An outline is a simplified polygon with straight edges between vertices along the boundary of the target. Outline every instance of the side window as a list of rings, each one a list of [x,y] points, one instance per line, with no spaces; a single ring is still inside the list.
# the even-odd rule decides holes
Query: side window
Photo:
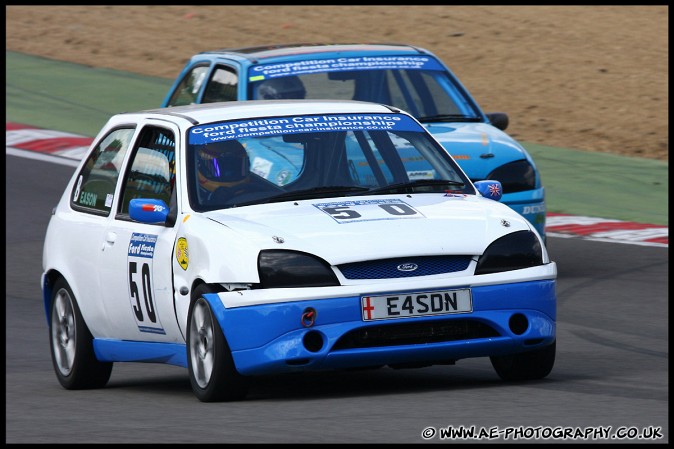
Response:
[[[112,206],[115,190],[123,161],[136,128],[121,128],[112,131],[96,146],[91,154],[87,159],[75,183],[71,198],[71,204],[75,209],[102,215],[108,215]]]
[[[189,72],[185,76],[175,90],[169,101],[168,106],[178,106],[196,103],[196,99],[199,92],[200,88],[204,81],[209,69],[209,65],[201,65],[196,67],[195,67]]]
[[[157,127],[149,126],[142,130],[138,141],[138,145],[132,157],[124,182],[122,193],[122,200],[119,211],[123,214],[128,214],[130,201],[136,198],[145,198],[160,199],[170,206],[170,200],[175,180],[175,139],[172,131]]]
[[[237,101],[237,96],[238,76],[233,68],[222,66],[218,66],[215,70],[213,75],[207,85],[202,101],[202,103],[208,103],[224,101]]]

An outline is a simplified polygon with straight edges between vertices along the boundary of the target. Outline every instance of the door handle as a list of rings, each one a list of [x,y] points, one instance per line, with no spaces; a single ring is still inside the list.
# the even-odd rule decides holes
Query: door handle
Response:
[[[105,237],[105,241],[102,246],[101,251],[105,251],[106,247],[110,247],[113,246],[116,240],[117,236],[117,234],[113,232],[107,232]]]

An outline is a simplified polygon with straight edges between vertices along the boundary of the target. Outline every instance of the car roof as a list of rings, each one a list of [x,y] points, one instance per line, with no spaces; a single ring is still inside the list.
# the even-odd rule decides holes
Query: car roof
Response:
[[[131,113],[118,114],[120,117],[139,114],[144,115],[171,116],[183,118],[195,124],[229,120],[276,116],[324,114],[356,114],[401,112],[396,108],[379,104],[367,102],[347,100],[250,100],[248,101],[224,102],[191,105],[153,109]]]
[[[225,55],[234,56],[252,61],[305,54],[347,53],[351,52],[377,54],[430,54],[430,52],[422,48],[410,45],[393,43],[348,44],[302,43],[292,43],[290,44],[280,44],[264,46],[245,47],[235,48],[227,48],[201,52],[197,56],[223,56]]]

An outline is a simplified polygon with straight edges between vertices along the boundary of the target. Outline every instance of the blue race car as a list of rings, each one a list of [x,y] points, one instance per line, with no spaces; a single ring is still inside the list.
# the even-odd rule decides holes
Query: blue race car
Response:
[[[226,101],[271,99],[342,99],[368,101],[394,106],[410,113],[422,123],[453,157],[473,182],[488,179],[501,181],[503,189],[502,202],[526,218],[544,239],[546,214],[545,194],[539,173],[532,158],[520,144],[505,133],[509,120],[505,113],[484,113],[465,88],[445,64],[430,52],[424,49],[407,45],[375,44],[332,45],[310,44],[294,44],[217,50],[195,54],[182,70],[163,102],[162,107]],[[285,167],[270,176],[287,176]]]

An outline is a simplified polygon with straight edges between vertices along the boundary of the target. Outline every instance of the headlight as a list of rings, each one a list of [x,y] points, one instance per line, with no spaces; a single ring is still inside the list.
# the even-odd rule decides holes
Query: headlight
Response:
[[[325,286],[336,286],[340,285],[334,273],[327,262],[315,256],[303,252],[280,250],[262,250],[258,259],[258,269],[260,280],[260,288],[318,287]]]
[[[512,193],[535,189],[536,185],[536,179],[534,167],[526,160],[515,161],[501,166],[491,172],[485,179],[494,179],[500,181],[503,189],[503,193]]]
[[[531,267],[543,264],[542,249],[539,240],[532,231],[518,231],[502,237],[491,243],[479,259],[477,265],[475,273],[477,275],[494,273]]]

